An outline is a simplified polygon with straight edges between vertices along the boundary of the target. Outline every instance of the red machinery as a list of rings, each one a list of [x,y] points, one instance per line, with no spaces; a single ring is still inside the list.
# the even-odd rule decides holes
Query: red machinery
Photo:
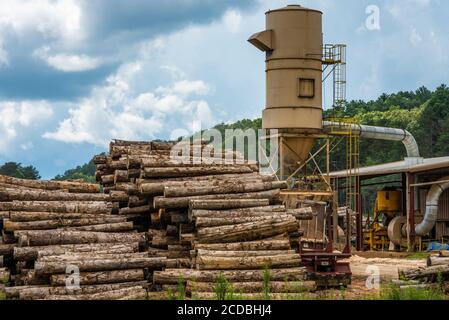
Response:
[[[321,288],[338,287],[345,287],[351,284],[352,273],[348,262],[342,262],[339,260],[347,259],[351,257],[349,246],[346,246],[342,253],[334,253],[333,246],[330,242],[325,250],[314,250],[306,251],[301,249],[301,254],[300,252],[302,263],[308,272],[308,280],[312,280],[316,282],[317,286]]]

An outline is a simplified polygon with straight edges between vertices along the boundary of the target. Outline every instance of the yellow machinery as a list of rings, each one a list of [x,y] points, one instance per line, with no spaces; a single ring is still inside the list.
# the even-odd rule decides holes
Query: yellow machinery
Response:
[[[388,225],[398,214],[402,212],[402,195],[401,191],[388,189],[377,192],[376,204],[373,221],[368,225],[364,234],[364,242],[365,246],[368,246],[371,251],[383,251],[388,249],[390,242],[388,235]]]

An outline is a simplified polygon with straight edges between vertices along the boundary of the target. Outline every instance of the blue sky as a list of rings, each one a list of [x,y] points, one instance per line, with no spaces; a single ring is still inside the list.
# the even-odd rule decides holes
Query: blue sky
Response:
[[[251,34],[264,30],[264,11],[293,3],[289,1],[235,0],[126,0],[1,0],[0,6],[0,162],[13,161],[36,165],[45,179],[88,161],[93,155],[106,150],[109,139],[147,139],[176,137],[197,129],[199,121],[205,128],[220,122],[259,117],[264,105],[264,55],[245,41]],[[384,93],[415,89],[423,85],[433,89],[442,83],[448,84],[449,53],[449,2],[440,0],[303,0],[298,4],[323,10],[324,14],[324,39],[326,43],[346,43],[348,47],[348,98],[369,100]],[[368,16],[365,8],[375,4],[380,10],[380,30],[368,30],[365,23]],[[330,103],[331,96],[326,96],[326,105]]]

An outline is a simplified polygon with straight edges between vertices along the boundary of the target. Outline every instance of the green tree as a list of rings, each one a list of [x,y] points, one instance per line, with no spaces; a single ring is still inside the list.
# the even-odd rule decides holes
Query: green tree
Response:
[[[24,179],[29,179],[36,180],[41,178],[41,177],[38,170],[33,166],[32,165],[28,166],[24,166],[23,167],[21,163],[13,162],[8,162],[6,163],[0,167],[0,174],[3,175],[19,178]]]
[[[63,175],[58,175],[53,179],[56,180],[82,180],[88,182],[95,182],[95,175],[96,167],[92,158],[92,160],[85,164],[80,166],[77,166],[76,168],[65,171]]]

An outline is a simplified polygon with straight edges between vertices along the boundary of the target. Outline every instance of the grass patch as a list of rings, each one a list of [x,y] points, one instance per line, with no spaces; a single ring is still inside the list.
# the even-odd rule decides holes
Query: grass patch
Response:
[[[447,300],[447,297],[444,293],[440,288],[430,288],[426,289],[420,288],[406,288],[402,289],[396,285],[390,285],[383,288],[382,289],[379,296],[379,300],[432,300]]]
[[[420,260],[427,259],[429,255],[429,253],[427,252],[416,252],[408,254],[405,258],[409,260]]]

